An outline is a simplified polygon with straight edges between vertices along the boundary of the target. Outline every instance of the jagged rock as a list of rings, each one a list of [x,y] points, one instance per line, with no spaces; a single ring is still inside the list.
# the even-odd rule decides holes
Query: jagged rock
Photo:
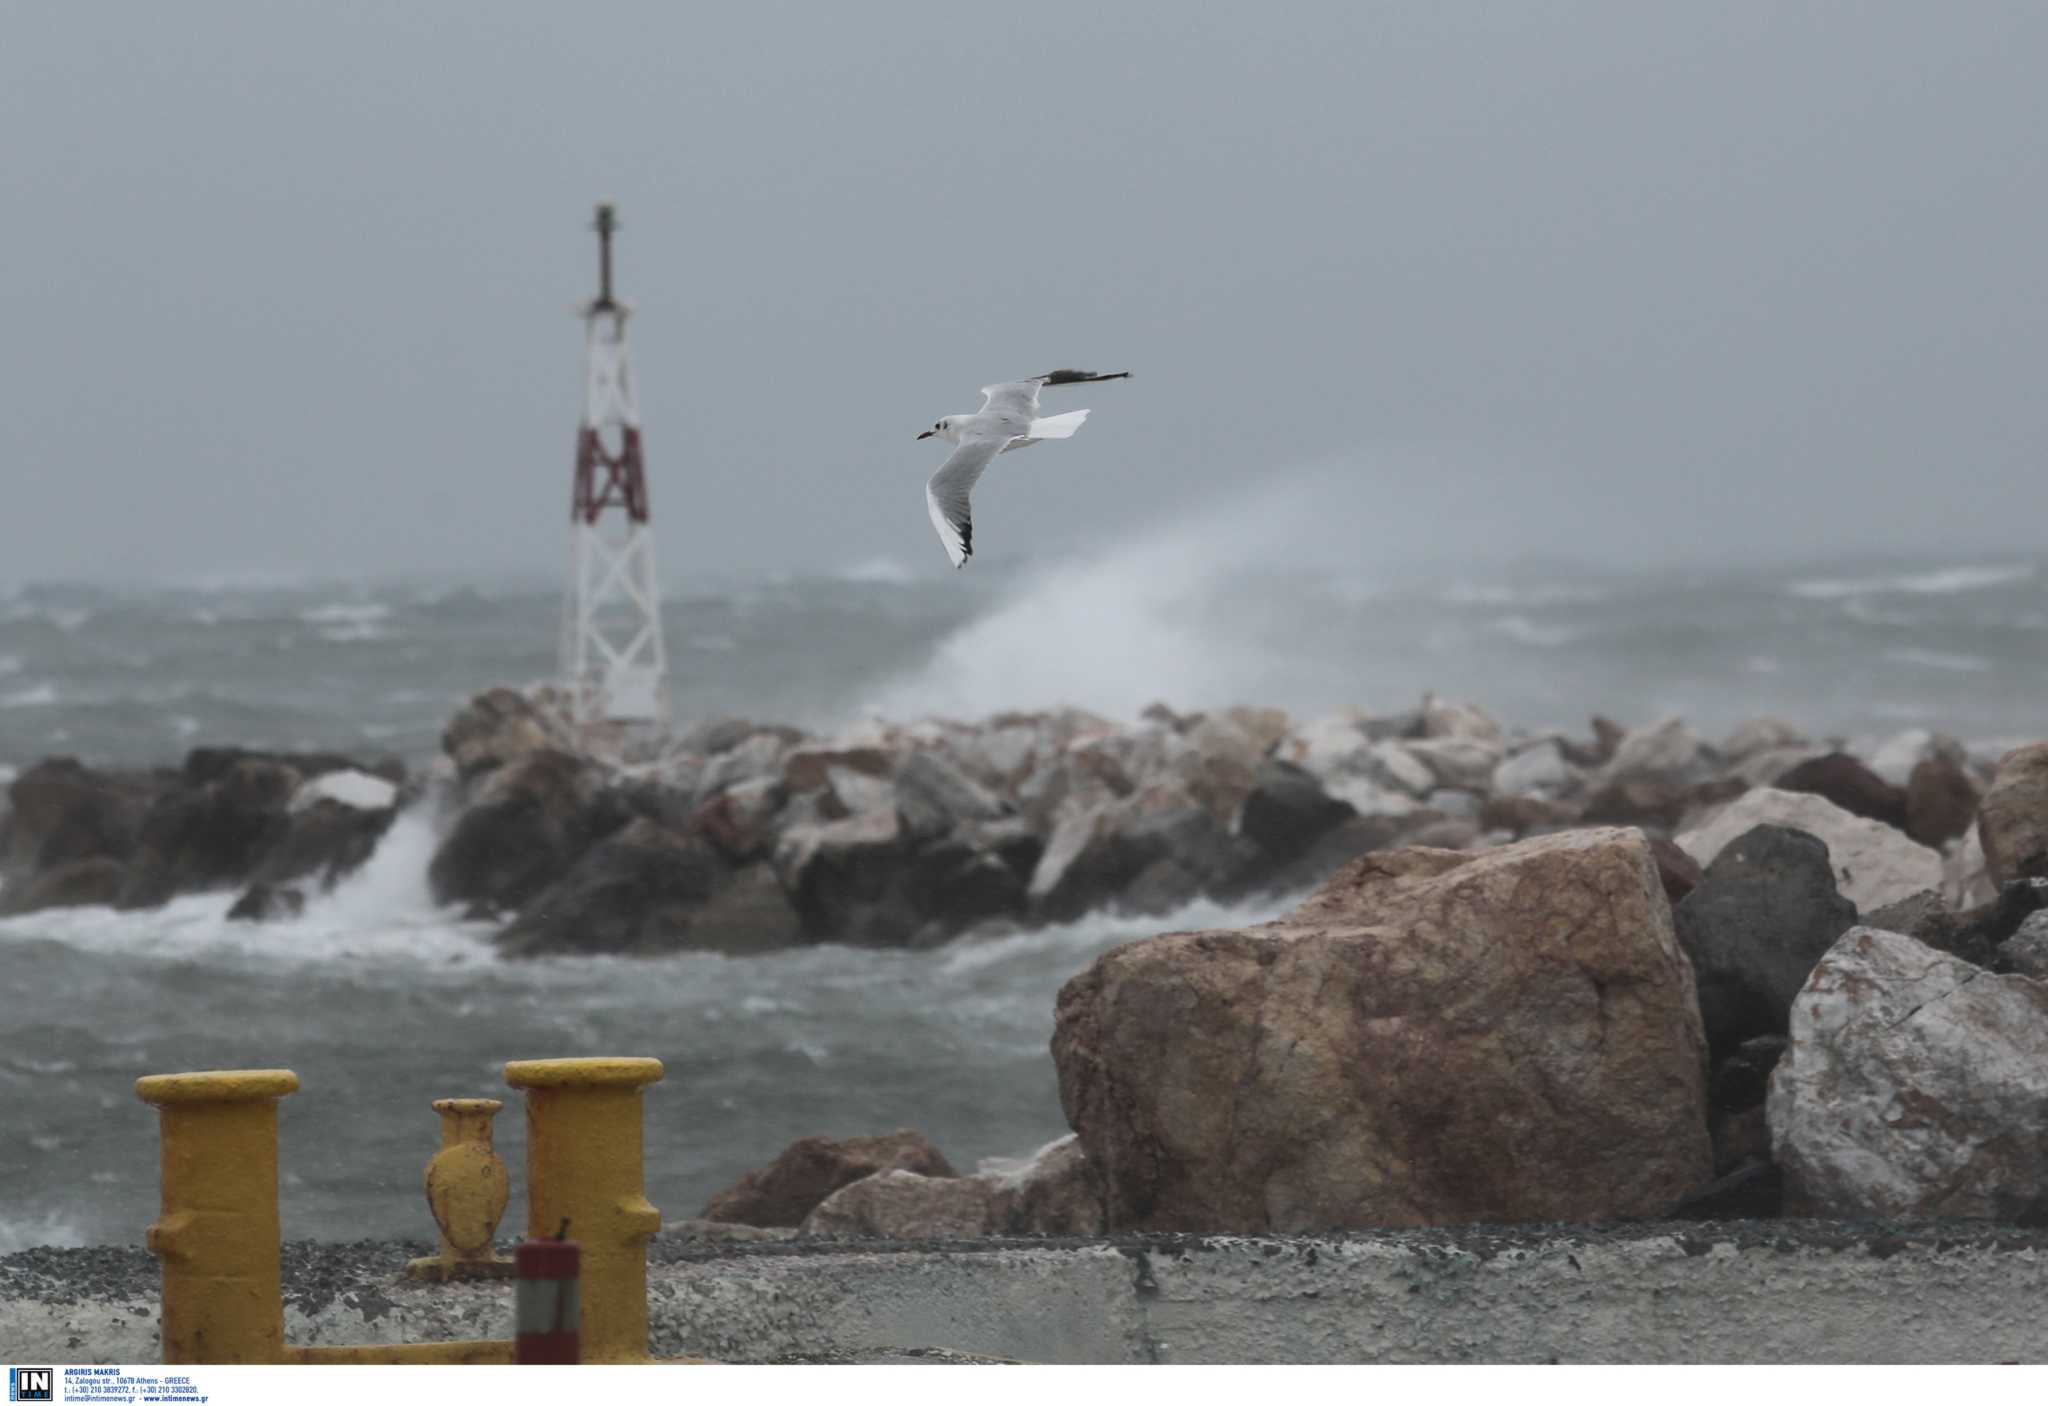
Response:
[[[1100,1188],[1074,1135],[1068,1135],[1019,1160],[990,1159],[972,1176],[931,1176],[903,1170],[882,1171],[847,1185],[821,1202],[804,1221],[802,1234],[928,1240],[998,1235],[1094,1235],[1104,1229]]]
[[[1207,811],[1192,806],[1146,815],[1124,804],[1112,803],[1062,821],[1053,831],[1028,886],[1032,910],[1047,920],[1066,921],[1118,899],[1155,861],[1178,860],[1192,874],[1205,865],[1206,857],[1236,852]]]
[[[1765,752],[1808,748],[1811,744],[1807,735],[1793,723],[1773,717],[1760,717],[1747,720],[1737,725],[1722,745],[1722,752],[1729,761],[1738,763],[1749,757]]]
[[[772,823],[787,798],[782,783],[774,777],[761,777],[729,786],[702,802],[689,823],[732,860],[743,863],[765,854],[774,838]]]
[[[588,847],[625,818],[595,804],[601,781],[589,762],[562,751],[540,750],[491,771],[482,783],[476,800],[461,814],[428,865],[430,885],[437,903],[463,903],[484,911],[514,910],[563,877]]]
[[[1978,788],[1963,765],[1948,756],[1936,755],[1920,761],[1909,775],[1905,790],[1905,829],[1909,837],[1936,850],[1966,833],[1975,819],[1979,802]]]
[[[1556,739],[1545,739],[1511,755],[1496,767],[1490,780],[1490,789],[1496,795],[1525,795],[1554,799],[1574,789],[1580,780],[1579,773],[1565,759]]]
[[[919,750],[907,755],[895,775],[895,800],[902,822],[911,835],[925,837],[949,833],[962,823],[991,821],[1001,818],[1009,809],[1002,800],[956,765],[931,750]]]
[[[154,870],[167,894],[240,884],[248,879],[291,829],[290,805],[304,778],[293,768],[269,757],[244,755],[229,762],[202,784],[188,785],[158,797],[142,821],[137,868]],[[326,816],[309,818],[302,844],[310,847]],[[329,801],[331,811],[344,809]],[[149,903],[163,900],[151,893]]]
[[[1970,1217],[2037,1223],[2048,1211],[2048,997],[2048,987],[2024,977],[1995,975],[1901,935],[1861,926],[1850,929],[1822,960],[1794,1005],[1790,1048],[1773,1075],[1767,1107],[1776,1158],[1787,1174],[1787,1211],[1803,1215],[1921,1218]]]
[[[1422,711],[1422,731],[1424,739],[1466,738],[1499,744],[1503,736],[1501,725],[1483,709],[1476,705],[1436,699],[1432,696],[1425,699]]]
[[[588,849],[563,877],[533,898],[495,939],[500,952],[509,956],[533,956],[564,952],[648,954],[715,945],[717,934],[698,934],[696,923],[700,910],[730,878],[727,864],[703,839],[682,835],[641,817]]]
[[[51,908],[112,905],[127,883],[129,870],[122,862],[103,854],[62,862],[38,874],[19,887],[11,883],[0,897],[0,913],[12,915],[33,912]]]
[[[1351,806],[1328,795],[1311,775],[1287,763],[1269,760],[1261,765],[1253,790],[1246,796],[1239,820],[1239,831],[1277,861],[1284,862],[1304,853],[1323,833],[1355,814]]]
[[[1782,774],[1773,784],[1780,791],[1821,795],[1847,813],[1871,819],[1900,830],[1905,828],[1906,795],[1902,789],[1883,780],[1852,755],[1838,751],[1800,763]]]
[[[789,1145],[768,1166],[746,1173],[738,1182],[713,1196],[700,1215],[701,1220],[762,1226],[799,1226],[819,1204],[839,1189],[881,1171],[901,1170],[927,1177],[951,1178],[957,1175],[940,1151],[923,1135],[907,1128],[890,1134],[857,1138],[807,1137]]]
[[[257,881],[245,891],[227,913],[227,920],[234,921],[266,922],[298,917],[304,912],[305,894],[299,888]]]
[[[71,758],[51,758],[16,776],[9,786],[11,813],[6,871],[13,882],[29,879],[39,872],[79,860],[100,857],[124,862],[135,855],[144,815],[165,784],[144,774],[97,771]]]
[[[2013,936],[2000,943],[1996,950],[1999,970],[2029,977],[2039,981],[2048,982],[2048,912],[2037,911],[2026,918]]]
[[[1612,756],[1592,782],[1598,789],[1627,784],[1685,789],[1713,775],[1713,760],[1698,734],[1678,717],[1668,717],[1654,724],[1629,730],[1621,739]]]
[[[476,695],[450,719],[442,735],[443,749],[456,766],[458,776],[466,782],[544,750],[560,746],[548,719],[526,696],[510,688],[497,687]]]
[[[805,939],[802,919],[770,866],[764,862],[745,865],[695,909],[677,946],[736,955],[775,951],[802,943]]]
[[[1038,1149],[1029,1157],[1013,1163],[997,1160],[984,1162],[977,1173],[994,1181],[993,1226],[995,1233],[1014,1235],[1099,1235],[1105,1230],[1102,1186],[1076,1135],[1070,1133]]]
[[[309,804],[300,804],[307,791],[303,786],[287,813],[284,825],[249,876],[251,884],[273,887],[302,879],[312,879],[324,890],[367,862],[398,813],[395,807],[369,808],[321,794]],[[387,793],[395,797],[396,787]]]
[[[781,777],[783,758],[797,745],[785,730],[765,728],[755,731],[742,741],[710,757],[699,779],[699,794],[707,797],[741,783],[764,777]]]
[[[1821,796],[1764,788],[1748,791],[1702,825],[1682,831],[1676,838],[1681,848],[1707,867],[1728,843],[1762,823],[1807,831],[1826,843],[1839,891],[1861,911],[1875,908],[1940,883],[1942,857],[1881,822],[1850,815]]]
[[[976,849],[960,837],[950,837],[931,844],[919,853],[912,865],[911,898],[916,911],[939,921],[945,931],[956,932],[980,921],[1020,914],[1026,906],[1027,890],[1024,878],[997,853]]]
[[[1703,881],[1673,911],[1677,937],[1693,967],[1704,1026],[1713,1057],[1723,1059],[1747,1038],[1786,1032],[1791,1004],[1819,959],[1857,919],[1857,909],[1837,892],[1825,843],[1810,834],[1773,825],[1759,825],[1725,846],[1706,869]]]
[[[832,767],[827,769],[826,782],[821,801],[825,813],[835,819],[875,812],[898,812],[896,787],[890,779],[871,776],[848,768]]]
[[[1437,786],[1483,792],[1490,784],[1495,770],[1502,758],[1503,750],[1498,740],[1472,736],[1453,735],[1398,744],[1411,756],[1424,764],[1430,771]]]
[[[1187,783],[1190,795],[1220,821],[1227,822],[1238,810],[1257,781],[1262,761],[1272,744],[1265,740],[1271,721],[1252,732],[1230,719],[1207,718],[1187,731],[1186,738],[1192,753]]]
[[[1991,881],[1999,886],[2019,878],[2048,877],[2048,742],[2038,742],[2014,749],[2003,756],[1979,810],[1977,830]]]
[[[1160,936],[1109,951],[1060,991],[1053,1047],[1063,1106],[1103,1184],[1109,1227],[1259,1232],[1480,1221],[1597,1220],[1657,1211],[1710,1176],[1703,1038],[1692,984],[1646,844],[1629,831],[1576,831],[1474,854],[1408,849],[1357,860],[1287,918],[1253,928]]]
[[[937,1240],[976,1237],[989,1233],[993,1212],[994,1187],[981,1177],[930,1177],[902,1169],[876,1173],[835,1191],[808,1214],[801,1227],[804,1236],[850,1236],[913,1240]]]
[[[878,747],[837,747],[821,745],[804,745],[789,751],[781,759],[780,782],[790,792],[804,792],[826,786],[830,772],[836,769],[885,780],[892,774],[893,762],[889,754]]]
[[[921,926],[910,896],[910,853],[894,806],[820,824],[792,825],[783,831],[774,849],[774,868],[812,937],[861,945],[894,945],[907,939]]]

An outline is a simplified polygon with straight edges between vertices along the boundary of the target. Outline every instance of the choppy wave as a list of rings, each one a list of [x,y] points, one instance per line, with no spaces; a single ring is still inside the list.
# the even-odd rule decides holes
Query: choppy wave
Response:
[[[2033,579],[2037,570],[2035,563],[1955,565],[1917,573],[1842,579],[1809,579],[1792,581],[1784,588],[1788,594],[1805,599],[1834,600],[1869,594],[1896,593],[1919,595],[1949,595],[2010,585]]]
[[[1581,637],[1583,631],[1577,628],[1554,623],[1542,623],[1519,613],[1496,618],[1488,622],[1488,629],[1518,643],[1539,647],[1552,648],[1568,644]]]
[[[1990,661],[1979,656],[1907,647],[1886,649],[1883,657],[1893,662],[1943,671],[1966,673],[1981,673],[1990,671],[1994,666]]]
[[[0,693],[0,708],[39,708],[56,706],[61,700],[61,692],[55,684],[46,681],[24,688]]]

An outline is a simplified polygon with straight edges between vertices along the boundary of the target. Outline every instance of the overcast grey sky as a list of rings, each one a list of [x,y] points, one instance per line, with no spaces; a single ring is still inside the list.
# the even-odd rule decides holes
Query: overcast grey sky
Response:
[[[1836,551],[1885,542],[1948,551],[2039,546],[2047,508],[2048,4],[1061,4],[265,4],[10,4],[1,61],[0,578],[552,570],[561,558],[581,346],[571,307],[593,289],[592,202],[618,201],[663,566],[826,568],[887,556],[936,577],[948,571],[920,497],[942,452],[912,436],[940,413],[975,408],[977,385],[1069,364],[1135,370],[1137,379],[1060,399],[1097,410],[1081,437],[1005,463],[977,498],[988,553],[1098,544],[1174,506],[1332,463],[1351,488],[1324,524],[1339,538],[1649,557]]]

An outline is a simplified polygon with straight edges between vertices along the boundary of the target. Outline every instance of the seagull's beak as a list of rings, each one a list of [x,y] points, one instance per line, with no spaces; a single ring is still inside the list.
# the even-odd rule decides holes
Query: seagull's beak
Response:
[[[936,431],[926,431],[919,434],[916,438],[920,440],[927,438],[933,437]]]

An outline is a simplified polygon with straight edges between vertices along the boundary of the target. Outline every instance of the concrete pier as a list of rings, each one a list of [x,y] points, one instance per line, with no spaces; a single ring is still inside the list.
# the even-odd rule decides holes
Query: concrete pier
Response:
[[[1469,1228],[1318,1237],[1126,1236],[1081,1240],[712,1244],[662,1237],[649,1244],[649,1325],[653,1354],[740,1362],[1005,1360],[1067,1363],[2048,1362],[2048,1231],[1987,1225],[1725,1222],[1586,1227]],[[416,1284],[401,1277],[406,1260],[428,1246],[374,1242],[338,1245],[288,1243],[283,1268],[286,1341],[306,1345],[498,1337],[508,1330],[512,1292],[508,1283]],[[0,1356],[68,1363],[153,1362],[160,1356],[156,1263],[139,1248],[35,1249],[0,1258]]]

